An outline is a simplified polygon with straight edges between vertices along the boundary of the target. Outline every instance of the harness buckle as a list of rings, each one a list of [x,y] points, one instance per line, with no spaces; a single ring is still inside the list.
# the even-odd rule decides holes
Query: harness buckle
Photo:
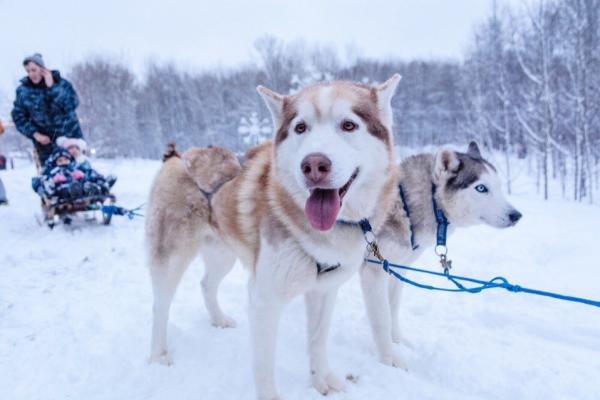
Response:
[[[376,238],[373,232],[372,231],[368,231],[364,233],[364,237],[367,244],[375,243],[376,242]]]
[[[367,248],[369,252],[375,256],[378,260],[379,261],[383,263],[384,261],[384,259],[380,252],[379,248],[376,242],[374,241],[372,242],[368,242]]]
[[[363,219],[359,224],[363,232],[364,239],[367,244],[366,248],[368,252],[374,256],[379,262],[384,263],[385,260],[380,251],[377,243],[377,239],[375,235],[372,230],[370,223],[367,219]]]
[[[444,271],[444,274],[447,275],[449,274],[449,271],[452,267],[452,261],[448,259],[447,260],[446,254],[441,254],[439,255],[440,259],[440,264]]]

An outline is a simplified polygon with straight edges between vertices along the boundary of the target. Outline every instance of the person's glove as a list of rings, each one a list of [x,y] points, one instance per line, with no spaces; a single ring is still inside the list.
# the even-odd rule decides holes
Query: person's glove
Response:
[[[56,184],[58,184],[66,182],[67,180],[65,176],[61,174],[56,174],[53,179]]]
[[[85,176],[85,175],[82,171],[78,170],[74,170],[71,174],[74,180],[79,180],[84,178]]]

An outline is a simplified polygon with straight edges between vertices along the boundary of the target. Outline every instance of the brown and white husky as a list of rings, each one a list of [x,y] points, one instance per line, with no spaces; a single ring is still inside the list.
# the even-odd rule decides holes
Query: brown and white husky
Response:
[[[252,150],[241,174],[230,180],[229,172],[238,168],[232,154],[221,157],[212,149],[201,150],[210,178],[195,174],[194,156],[168,162],[182,164],[176,167],[165,163],[164,169],[175,169],[180,183],[167,186],[161,170],[154,184],[147,214],[147,239],[154,294],[154,318],[151,360],[170,363],[166,337],[169,308],[181,275],[199,251],[207,267],[202,283],[205,301],[214,325],[231,326],[233,322],[218,306],[216,295],[219,283],[238,257],[251,272],[249,287],[249,311],[256,392],[259,399],[277,399],[278,395],[274,377],[275,353],[278,324],[285,305],[295,296],[304,295],[307,309],[307,329],[311,376],[314,387],[323,394],[342,389],[344,383],[330,369],[326,347],[328,332],[338,287],[360,269],[365,255],[365,240],[358,222],[367,219],[375,232],[382,228],[396,197],[397,170],[393,156],[392,111],[390,102],[400,78],[395,75],[381,85],[371,86],[341,81],[308,86],[294,95],[284,96],[263,87],[258,88],[272,115],[275,133],[273,141]],[[165,190],[170,190],[185,212],[177,212],[166,200]],[[192,195],[188,189],[196,187],[197,193]],[[186,220],[198,214],[192,224]]]

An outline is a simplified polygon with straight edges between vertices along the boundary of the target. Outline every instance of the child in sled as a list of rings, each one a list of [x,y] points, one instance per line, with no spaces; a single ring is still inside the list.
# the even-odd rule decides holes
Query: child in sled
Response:
[[[42,176],[33,178],[32,183],[33,189],[41,196],[51,199],[51,203],[56,203],[62,200],[73,200],[83,196],[83,181],[85,177],[84,172],[76,168],[75,160],[65,149],[59,148],[50,155],[46,162]]]
[[[102,194],[103,195],[108,195],[117,178],[111,175],[104,176],[92,168],[87,158],[83,153],[86,147],[86,142],[82,139],[61,137],[57,139],[57,145],[67,150],[71,156],[75,159],[76,168],[85,173],[84,186],[84,193],[90,196]]]

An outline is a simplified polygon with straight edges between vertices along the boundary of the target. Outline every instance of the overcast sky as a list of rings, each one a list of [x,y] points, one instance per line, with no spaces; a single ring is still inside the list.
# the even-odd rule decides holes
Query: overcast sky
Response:
[[[219,65],[228,66],[256,60],[252,42],[268,33],[287,40],[299,39],[332,45],[342,53],[350,46],[357,53],[373,57],[406,59],[421,58],[460,58],[475,26],[484,19],[490,7],[490,0],[305,0],[301,1],[269,0],[236,1],[230,0],[197,1],[155,0],[78,0],[0,0],[0,90],[12,100],[17,82],[24,74],[21,63],[24,56],[36,52],[42,52],[48,67],[67,71],[72,64],[90,55],[105,54],[132,65],[138,71],[143,71],[143,65],[149,60],[172,61],[184,68],[192,69]]]

